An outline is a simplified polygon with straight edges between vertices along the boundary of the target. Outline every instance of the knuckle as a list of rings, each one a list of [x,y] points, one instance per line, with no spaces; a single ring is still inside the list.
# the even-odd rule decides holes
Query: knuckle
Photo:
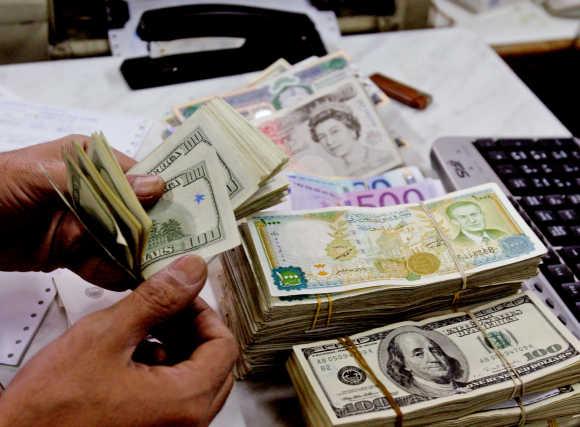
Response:
[[[168,280],[161,281],[159,280],[153,280],[144,283],[133,292],[141,301],[144,306],[150,310],[161,314],[174,312],[176,308],[181,306],[184,299],[187,298],[187,291],[183,285],[174,281]]]

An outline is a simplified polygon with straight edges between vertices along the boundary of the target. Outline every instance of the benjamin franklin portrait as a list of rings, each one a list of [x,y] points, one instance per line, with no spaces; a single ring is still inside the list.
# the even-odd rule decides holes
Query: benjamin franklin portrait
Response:
[[[439,332],[426,330],[413,326],[401,326],[390,333],[380,342],[378,353],[379,364],[383,373],[392,381],[407,392],[411,394],[429,398],[437,398],[466,392],[465,383],[468,376],[468,363],[460,349],[447,337]]]
[[[458,201],[448,206],[445,213],[452,223],[460,227],[457,236],[452,240],[456,243],[461,244],[476,244],[487,243],[492,240],[496,240],[507,235],[504,231],[497,229],[487,227],[485,214],[478,203],[471,201]]]

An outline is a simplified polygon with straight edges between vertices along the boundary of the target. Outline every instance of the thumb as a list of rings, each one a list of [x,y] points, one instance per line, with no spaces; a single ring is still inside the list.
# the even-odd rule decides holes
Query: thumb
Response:
[[[116,323],[119,327],[117,331],[124,345],[136,346],[148,333],[152,327],[169,319],[192,304],[204,285],[207,275],[207,266],[203,259],[194,255],[180,258],[142,283],[130,294],[114,306],[113,310]]]

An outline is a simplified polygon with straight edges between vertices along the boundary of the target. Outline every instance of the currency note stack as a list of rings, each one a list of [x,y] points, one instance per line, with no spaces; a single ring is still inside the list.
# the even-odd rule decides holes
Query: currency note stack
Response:
[[[396,146],[385,129],[375,108],[387,102],[385,95],[370,81],[361,77],[351,66],[349,58],[341,51],[319,58],[311,58],[289,67],[286,61],[277,61],[247,86],[232,93],[222,95],[224,100],[254,124],[284,150],[290,158],[289,170],[325,175],[352,177],[376,175],[400,165],[402,161]],[[176,120],[184,120],[203,106],[207,99],[198,99],[175,108]]]
[[[429,318],[419,322],[408,321],[391,324],[347,337],[295,346],[287,365],[288,370],[300,400],[307,424],[311,426],[496,426],[515,425],[577,414],[579,401],[578,384],[580,377],[580,343],[533,294],[521,293],[460,312]],[[522,406],[512,400],[515,396]]]
[[[424,203],[375,208],[344,207],[292,212],[265,212],[252,216],[241,226],[243,247],[223,253],[224,280],[212,282],[221,301],[221,311],[241,344],[242,353],[236,368],[237,377],[263,373],[280,366],[293,344],[353,333],[385,323],[449,309],[452,304],[471,304],[516,292],[522,281],[534,276],[545,247],[514,209],[496,184],[487,184],[446,195]]]
[[[95,134],[87,152],[76,142],[63,153],[67,167],[72,205],[65,201],[104,250],[122,267],[135,278],[148,277],[178,257],[192,252],[207,258],[239,245],[240,241],[236,219],[279,203],[284,196],[288,185],[287,181],[277,176],[288,160],[283,152],[271,141],[222,100],[214,99],[208,102],[179,127],[177,131],[146,158],[131,169],[128,174],[160,175],[166,184],[164,195],[148,213],[143,210],[103,135]]]

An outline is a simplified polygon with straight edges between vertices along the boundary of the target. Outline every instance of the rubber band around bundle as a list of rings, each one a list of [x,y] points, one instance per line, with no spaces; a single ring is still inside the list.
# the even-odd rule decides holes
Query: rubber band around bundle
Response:
[[[398,427],[403,427],[403,413],[399,405],[396,400],[385,385],[380,380],[369,365],[364,357],[360,352],[349,336],[348,336],[338,338],[339,343],[343,345],[355,359],[359,365],[367,374],[380,390],[391,406],[396,415],[395,426]]]
[[[442,240],[446,247],[448,252],[452,259],[460,275],[461,275],[462,285],[461,289],[453,293],[453,299],[451,305],[455,306],[459,299],[461,292],[467,290],[467,280],[468,276],[462,264],[456,254],[453,248],[451,243],[447,237],[444,233],[440,226],[431,212],[422,201],[419,205],[423,211],[431,221],[440,239]]]
[[[521,400],[525,393],[525,384],[515,368],[511,364],[496,346],[495,342],[489,335],[481,323],[470,310],[464,310],[469,317],[485,338],[492,348],[498,358],[506,368],[511,378],[514,383],[514,387],[510,395],[510,399],[515,399],[520,409],[520,421],[518,425],[524,425],[520,423],[527,418],[525,407],[522,403]]]
[[[316,296],[317,302],[315,312],[310,330],[310,331],[315,330],[319,319],[322,308],[322,300],[318,294]],[[330,323],[332,319],[333,311],[333,302],[331,294],[326,294],[327,302],[328,303],[327,314],[326,327],[329,327]]]

